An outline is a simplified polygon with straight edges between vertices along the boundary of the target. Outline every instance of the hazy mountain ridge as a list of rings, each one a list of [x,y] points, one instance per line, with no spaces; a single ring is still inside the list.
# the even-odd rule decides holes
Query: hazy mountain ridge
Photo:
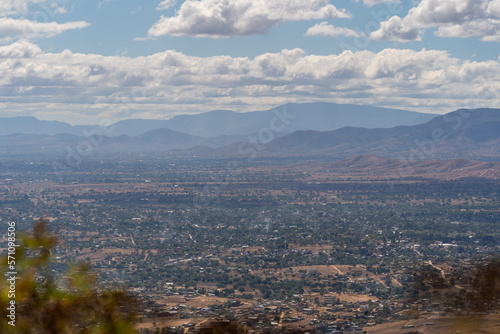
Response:
[[[338,130],[322,132],[314,131],[298,131],[274,140],[268,144],[263,154],[284,154],[289,153],[311,155],[328,155],[340,157],[346,157],[355,155],[372,154],[387,157],[398,157],[405,154],[421,160],[434,159],[446,160],[462,158],[474,158],[485,159],[489,157],[500,158],[500,113],[500,109],[478,109],[476,110],[459,110],[437,117],[426,123],[413,126],[402,126],[386,129],[371,129],[347,127]]]
[[[165,128],[201,137],[209,138],[227,135],[248,135],[259,131],[264,128],[269,128],[277,113],[285,113],[291,117],[282,132],[289,133],[299,130],[311,130],[324,131],[333,130],[347,126],[352,126],[369,128],[384,127],[391,127],[399,125],[414,125],[428,121],[438,115],[426,114],[403,110],[354,105],[345,105],[330,103],[310,103],[298,104],[290,103],[270,110],[241,113],[225,110],[216,110],[199,114],[187,115],[179,115],[167,120],[130,119],[117,122],[104,131],[109,137],[117,137],[123,135],[134,137],[155,130]],[[10,135],[18,133],[55,135],[62,133],[68,133],[81,136],[86,132],[96,128],[98,126],[72,126],[66,123],[53,121],[40,121],[33,117],[15,117],[13,118],[0,118],[0,136]]]
[[[92,151],[113,153],[114,152],[124,153],[125,152],[154,152],[176,150],[184,150],[196,147],[205,146],[211,148],[218,148],[229,145],[234,142],[242,140],[241,136],[224,136],[212,138],[204,138],[183,133],[168,129],[158,129],[133,137],[122,135],[118,137],[109,137],[101,135],[90,139],[70,134],[46,135],[40,135],[18,134],[0,137],[0,153],[32,153],[49,152],[53,153],[69,149],[74,150],[80,146],[82,150],[86,150],[90,145]]]
[[[437,116],[433,114],[424,114],[410,111],[367,106],[327,103],[304,103],[300,104],[290,103],[270,110],[244,113],[220,110],[198,115],[183,115],[177,116],[168,121],[167,127],[186,133],[207,137],[212,137],[216,135],[226,135],[237,134],[248,135],[270,127],[272,119],[276,117],[276,113],[286,113],[290,118],[283,131],[289,133],[299,130],[310,130],[325,131],[338,129],[347,126],[353,126],[370,128],[383,127],[391,127],[399,125],[414,125],[428,121]]]
[[[0,153],[14,153],[53,152],[77,148],[82,143],[89,143],[94,146],[91,151],[108,153],[119,152],[157,152],[174,151],[179,154],[244,157],[254,153],[264,157],[285,156],[297,156],[305,158],[326,157],[335,160],[355,156],[368,154],[388,158],[420,161],[425,160],[449,160],[465,158],[475,160],[500,160],[500,109],[478,109],[476,110],[460,110],[436,117],[424,124],[371,129],[356,127],[346,127],[331,131],[296,131],[290,134],[276,132],[274,140],[264,143],[259,142],[259,136],[253,136],[253,143],[249,136],[238,135],[204,138],[169,129],[159,129],[135,136],[122,135],[117,137],[110,137],[98,132],[98,136],[90,137],[77,136],[69,134],[47,135],[28,135],[18,134],[0,137]]]
[[[0,118],[0,136],[19,134],[39,134],[54,135],[64,133],[79,134],[75,132],[75,127],[63,122],[38,120],[37,118],[30,116],[19,116],[21,117],[5,118]]]

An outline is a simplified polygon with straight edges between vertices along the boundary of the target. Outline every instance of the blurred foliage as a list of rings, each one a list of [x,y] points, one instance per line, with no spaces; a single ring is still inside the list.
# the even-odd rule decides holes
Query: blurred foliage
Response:
[[[410,269],[408,275],[410,278],[410,283],[406,291],[407,302],[417,302],[423,298],[428,298],[432,302],[438,302],[450,307],[454,310],[461,310],[466,313],[471,312],[488,312],[500,309],[500,259],[498,256],[489,258],[479,262],[476,267],[469,270],[456,273],[448,277],[436,267],[426,264]]]
[[[23,333],[57,334],[61,333],[90,334],[122,334],[135,333],[133,326],[137,318],[138,305],[137,300],[122,291],[103,291],[97,287],[97,275],[91,272],[87,264],[78,265],[70,264],[67,274],[60,276],[53,272],[50,268],[52,257],[52,251],[57,244],[57,239],[49,232],[46,221],[41,219],[35,223],[32,235],[17,234],[19,246],[15,249],[15,271],[17,271],[15,286],[15,298],[9,298],[10,284],[5,273],[13,271],[8,268],[8,259],[7,255],[1,258],[0,301],[2,307],[0,311],[0,333]],[[11,299],[15,300],[15,327],[9,324],[9,307]]]
[[[478,267],[474,276],[472,286],[471,305],[474,310],[483,312],[498,309],[500,300],[500,258],[496,257],[491,259],[484,265],[478,266]]]

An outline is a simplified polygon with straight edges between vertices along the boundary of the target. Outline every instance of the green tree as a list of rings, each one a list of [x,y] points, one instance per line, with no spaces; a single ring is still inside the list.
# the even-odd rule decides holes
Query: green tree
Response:
[[[123,334],[134,333],[133,325],[137,318],[137,301],[122,291],[117,290],[109,291],[104,291],[98,288],[96,284],[97,275],[90,272],[88,264],[76,265],[70,265],[66,275],[60,276],[54,273],[50,268],[52,257],[52,251],[57,243],[57,239],[51,235],[44,220],[40,219],[34,226],[32,235],[22,235],[14,255],[16,276],[7,274],[13,271],[9,266],[9,259],[7,254],[1,259],[0,304],[9,306],[11,310],[4,306],[0,311],[0,333],[27,333],[52,334],[67,333],[90,334]],[[6,280],[13,277],[16,279]]]

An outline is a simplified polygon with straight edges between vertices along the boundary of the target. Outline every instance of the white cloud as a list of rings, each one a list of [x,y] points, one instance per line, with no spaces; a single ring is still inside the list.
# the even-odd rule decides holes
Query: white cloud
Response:
[[[30,7],[32,9],[39,5],[38,11],[43,11],[46,15],[52,16],[58,14],[63,14],[67,12],[67,11],[64,5],[69,3],[69,0],[0,0],[0,17],[5,16],[26,14],[30,12]]]
[[[490,17],[500,17],[500,0],[492,0],[494,1],[490,1],[487,8],[487,15]]]
[[[134,40],[132,41],[140,41],[138,42],[143,41],[156,40],[156,38],[150,37],[136,37],[132,39]]]
[[[100,9],[105,6],[109,6],[111,3],[117,1],[115,0],[103,0],[98,3],[97,9]]]
[[[382,23],[379,30],[373,32],[370,37],[377,40],[391,40],[405,42],[420,40],[421,33],[427,28],[438,28],[436,35],[443,37],[482,37],[482,40],[487,41],[497,40],[500,33],[500,0],[421,0],[416,7],[412,8],[404,18],[394,16]]]
[[[370,38],[377,40],[390,40],[402,42],[414,41],[421,40],[421,29],[413,27],[405,22],[405,20],[397,16],[393,16],[387,21],[381,23],[380,29],[371,33]]]
[[[48,0],[2,0],[0,3],[0,16],[4,16],[18,14],[23,14],[27,12],[30,5],[33,4],[41,4],[46,2]]]
[[[371,7],[378,4],[385,3],[398,3],[401,1],[399,0],[363,0],[363,3],[368,6]],[[357,0],[356,2],[358,2]]]
[[[165,10],[169,8],[170,8],[176,4],[176,0],[163,0],[156,8],[158,11]]]
[[[347,28],[341,27],[337,27],[330,25],[326,22],[322,22],[309,28],[305,34],[305,36],[317,36],[317,35],[333,37],[338,36],[357,37],[361,36],[355,31]]]
[[[206,110],[230,107],[237,110],[256,110],[287,102],[336,101],[340,103],[374,104],[413,109],[448,111],[475,101],[492,106],[500,104],[500,60],[479,62],[463,61],[452,57],[445,51],[386,49],[377,53],[366,51],[346,51],[340,54],[320,55],[307,54],[304,50],[296,49],[258,55],[254,58],[222,56],[196,57],[170,50],[144,57],[107,56],[73,53],[68,50],[58,53],[45,53],[36,45],[27,41],[20,41],[0,48],[0,100],[16,110],[34,108],[51,112],[66,110],[70,117],[85,117],[97,120],[113,110],[132,109],[153,117],[165,117],[164,110]],[[133,98],[135,89],[142,92]]]
[[[89,23],[81,21],[64,23],[60,24],[55,22],[44,23],[36,22],[24,19],[0,18],[0,34],[7,36],[16,36],[24,38],[52,37],[68,30],[81,29],[89,26]]]
[[[13,42],[14,38],[12,37],[3,37],[1,38],[0,39],[0,45],[7,44]]]
[[[186,35],[200,37],[210,37],[214,38],[238,35],[264,34],[274,26],[285,21],[292,21],[333,18],[345,18],[350,17],[349,13],[342,9],[338,9],[326,0],[202,0],[198,1],[192,0],[186,0],[173,17],[162,17],[149,31],[149,36],[154,37],[165,35]]]
[[[36,45],[29,42],[25,40],[10,44],[12,45],[0,46],[0,59],[5,58],[13,59],[20,58],[33,58],[38,55],[42,53],[41,49]]]
[[[473,37],[482,37],[481,39],[484,41],[500,41],[500,20],[488,19],[483,20],[477,20],[460,24],[445,26],[441,27],[437,30],[436,35],[442,37],[460,37],[464,38]]]

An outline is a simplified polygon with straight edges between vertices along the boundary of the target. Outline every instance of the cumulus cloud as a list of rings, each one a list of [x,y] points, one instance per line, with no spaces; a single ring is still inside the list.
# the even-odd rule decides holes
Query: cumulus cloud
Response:
[[[453,58],[445,51],[386,49],[376,53],[368,51],[346,51],[339,54],[321,55],[307,54],[303,49],[283,50],[277,53],[264,53],[253,58],[224,56],[196,57],[170,50],[143,57],[108,56],[72,53],[68,50],[58,53],[47,53],[31,42],[20,41],[0,47],[0,100],[12,107],[43,105],[51,112],[66,110],[73,117],[77,117],[76,110],[90,117],[102,117],[111,110],[126,109],[140,110],[152,117],[162,117],[164,110],[206,110],[231,107],[237,110],[254,110],[289,102],[334,101],[346,103],[390,105],[402,108],[432,110],[434,105],[449,111],[470,101],[479,101],[494,105],[500,104],[500,61],[470,62]],[[140,94],[132,95],[133,90],[140,90]]]
[[[10,45],[0,46],[0,59],[3,58],[15,59],[20,58],[33,58],[38,55],[42,53],[41,49],[36,45],[29,42],[25,40],[23,40]]]
[[[487,10],[487,15],[493,17],[500,17],[500,0],[493,0],[488,3]]]
[[[7,36],[15,36],[27,38],[52,37],[68,30],[81,29],[89,26],[89,23],[83,21],[71,22],[60,24],[55,22],[43,23],[22,19],[4,18],[0,18],[0,34]]]
[[[333,37],[337,36],[356,37],[361,36],[355,31],[347,28],[330,25],[325,21],[315,25],[309,28],[305,34],[305,36],[318,36],[316,35]]]
[[[200,37],[210,37],[214,38],[238,35],[264,34],[279,23],[286,21],[292,21],[333,18],[346,18],[351,16],[345,9],[338,9],[326,0],[198,0],[186,0],[173,17],[162,16],[160,20],[154,24],[148,32],[149,36],[154,37],[165,35],[172,35],[177,36],[184,35]],[[168,0],[164,3],[170,4]]]
[[[422,31],[427,28],[438,28],[436,35],[443,37],[482,37],[482,40],[487,41],[497,40],[500,33],[500,0],[421,0],[418,5],[410,10],[406,16],[402,18],[394,16],[382,23],[379,29],[371,34],[370,37],[377,40],[393,40],[403,42],[407,42],[420,40]]]
[[[402,42],[415,41],[421,40],[421,30],[412,26],[399,17],[397,16],[393,16],[387,21],[381,23],[380,29],[371,33],[370,38],[377,40],[390,40]]]
[[[469,22],[441,27],[437,30],[436,35],[442,37],[460,37],[464,38],[473,37],[481,37],[481,40],[486,41],[500,41],[500,20],[488,19],[483,20],[477,20]]]

